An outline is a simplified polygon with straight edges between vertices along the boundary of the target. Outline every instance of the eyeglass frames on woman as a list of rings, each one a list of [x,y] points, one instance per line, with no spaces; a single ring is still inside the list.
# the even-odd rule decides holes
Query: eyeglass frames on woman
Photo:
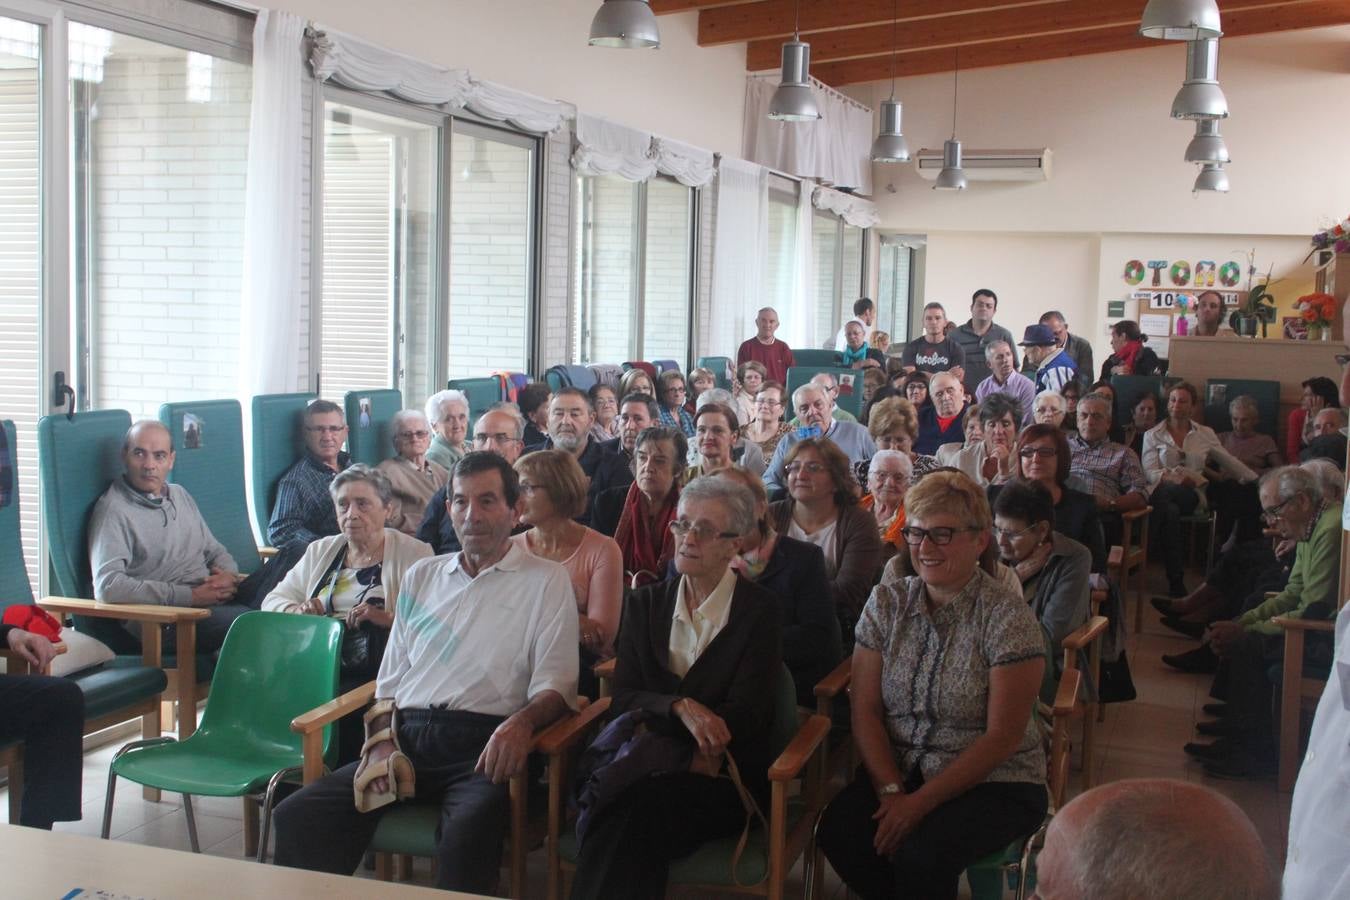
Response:
[[[672,533],[678,537],[683,538],[691,535],[701,542],[717,538],[729,539],[741,536],[734,532],[718,532],[713,526],[703,523],[694,523],[681,519],[675,519],[668,524]]]
[[[951,543],[956,534],[964,532],[977,532],[982,529],[974,527],[955,528],[949,527],[939,527],[928,529],[910,526],[901,529],[901,534],[909,546],[918,547],[927,539],[936,546],[945,546]]]

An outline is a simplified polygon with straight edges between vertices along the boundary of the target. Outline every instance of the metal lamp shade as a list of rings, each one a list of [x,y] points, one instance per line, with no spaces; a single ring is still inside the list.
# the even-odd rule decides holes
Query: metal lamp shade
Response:
[[[1197,163],[1227,163],[1231,161],[1228,149],[1220,134],[1218,119],[1201,119],[1196,122],[1196,133],[1186,149],[1184,158],[1186,162]]]
[[[821,117],[809,78],[809,67],[810,51],[809,44],[796,40],[783,43],[781,79],[780,84],[771,99],[768,115],[770,119],[784,121],[796,121],[817,120]]]
[[[881,124],[879,133],[872,147],[871,156],[872,162],[889,163],[900,163],[909,162],[911,158],[910,150],[901,130],[902,104],[894,99],[884,100],[881,106]]]
[[[1187,46],[1187,76],[1174,101],[1171,113],[1172,118],[1189,119],[1208,119],[1226,118],[1229,114],[1226,98],[1217,80],[1218,56],[1218,42],[1213,39],[1202,39],[1189,42]]]
[[[943,160],[943,167],[934,184],[934,190],[964,190],[967,186],[967,181],[962,166],[962,158],[961,143],[956,140],[948,140],[944,143]]]
[[[604,0],[593,18],[588,43],[593,46],[633,49],[659,49],[660,37],[656,18],[646,0]]]
[[[1229,179],[1223,166],[1217,163],[1204,163],[1194,185],[1193,191],[1197,193],[1203,191],[1227,193],[1230,189]]]
[[[1221,36],[1220,13],[1216,0],[1149,0],[1142,16],[1139,30],[1140,36],[1166,40],[1193,40],[1203,38],[1217,38]]]

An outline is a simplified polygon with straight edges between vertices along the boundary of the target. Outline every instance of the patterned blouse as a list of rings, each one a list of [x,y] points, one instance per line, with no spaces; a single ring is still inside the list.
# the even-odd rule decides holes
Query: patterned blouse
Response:
[[[908,778],[917,766],[927,781],[939,774],[986,731],[990,672],[995,667],[1046,656],[1040,624],[1022,597],[978,568],[968,585],[949,602],[930,614],[926,608],[924,582],[916,576],[876,586],[856,627],[856,645],[879,652],[882,657],[881,689],[887,728],[902,776]],[[987,781],[1045,783],[1046,761],[1038,731],[1028,707],[1026,728],[1019,748],[987,775]]]

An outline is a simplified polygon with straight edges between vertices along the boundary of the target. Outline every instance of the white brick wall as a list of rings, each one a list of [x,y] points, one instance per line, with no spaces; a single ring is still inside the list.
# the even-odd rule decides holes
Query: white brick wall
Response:
[[[570,166],[571,130],[567,126],[546,139],[544,145],[545,155],[545,216],[541,265],[543,269],[543,287],[537,327],[541,328],[539,373],[553,365],[566,363],[571,358],[572,340],[569,311],[572,300],[571,227],[575,185]]]
[[[220,59],[213,60],[211,102],[194,103],[186,101],[186,54],[138,57],[134,52],[107,58],[102,84],[92,87],[96,105],[90,128],[91,142],[92,395],[95,408],[127,408],[134,417],[153,417],[162,401],[231,397],[236,390],[239,341],[238,301],[242,266],[242,230],[251,82],[250,68]]]

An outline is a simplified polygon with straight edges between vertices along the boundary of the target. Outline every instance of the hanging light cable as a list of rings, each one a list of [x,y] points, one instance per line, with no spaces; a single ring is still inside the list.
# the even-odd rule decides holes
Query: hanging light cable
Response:
[[[784,121],[803,121],[818,120],[822,117],[815,99],[809,76],[810,44],[800,41],[799,27],[800,0],[797,0],[793,39],[782,45],[781,82],[771,98],[768,114],[769,119]]]
[[[959,48],[957,48],[954,63],[953,88],[953,122],[951,138],[944,143],[943,158],[943,167],[933,186],[933,190],[964,190],[967,186],[967,180],[962,167],[962,152],[961,143],[956,138],[957,114],[957,103],[959,91]]]
[[[880,114],[880,129],[872,147],[871,158],[873,162],[887,163],[898,162],[909,162],[911,158],[910,150],[901,129],[902,111],[902,104],[895,99],[896,63],[898,44],[898,0],[895,1],[893,13],[891,76],[891,87],[890,98],[882,103]]]

